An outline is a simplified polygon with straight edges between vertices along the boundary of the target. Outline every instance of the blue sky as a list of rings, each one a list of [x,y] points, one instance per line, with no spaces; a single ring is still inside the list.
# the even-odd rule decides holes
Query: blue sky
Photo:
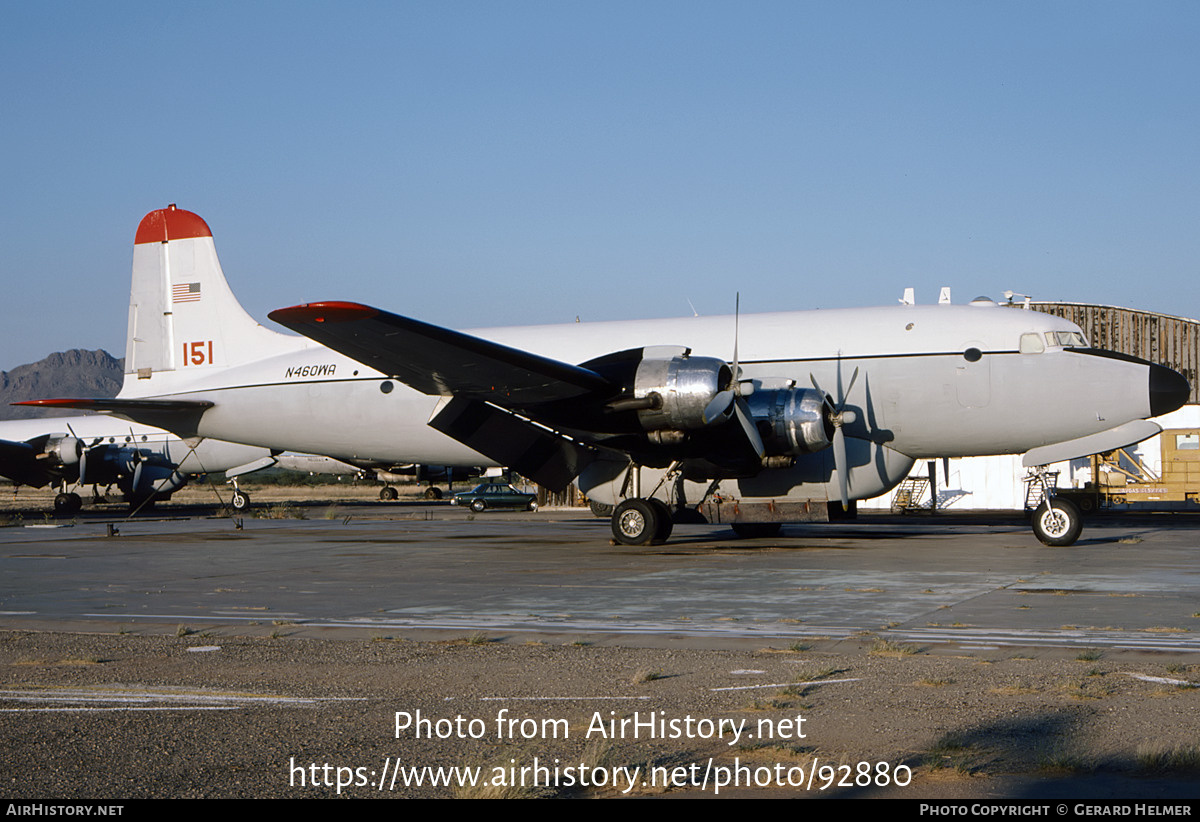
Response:
[[[230,283],[252,315],[310,300],[349,298],[454,327],[680,315],[728,313],[739,290],[743,312],[892,303],[908,285],[927,303],[949,284],[956,302],[1009,289],[1047,299],[1105,302],[1195,317],[1200,313],[1200,5],[1196,2],[561,2],[214,3],[6,3],[0,6],[0,135],[4,172],[0,198],[3,370],[73,346],[123,352],[132,239],[141,216],[172,201],[208,220]]]

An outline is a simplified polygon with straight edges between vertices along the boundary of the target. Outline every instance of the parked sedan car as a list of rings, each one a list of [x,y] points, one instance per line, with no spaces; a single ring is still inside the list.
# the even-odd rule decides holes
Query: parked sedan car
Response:
[[[534,511],[538,508],[535,494],[521,492],[511,485],[498,483],[482,483],[470,491],[454,494],[451,500],[452,505],[469,506],[473,511],[480,512],[490,508],[515,508]]]

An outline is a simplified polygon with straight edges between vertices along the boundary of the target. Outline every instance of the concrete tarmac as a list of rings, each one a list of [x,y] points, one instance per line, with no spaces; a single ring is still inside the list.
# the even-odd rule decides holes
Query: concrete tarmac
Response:
[[[0,628],[154,633],[179,628],[226,633],[430,637],[476,633],[654,646],[682,640],[699,647],[729,647],[748,640],[842,640],[871,632],[892,639],[951,648],[1007,645],[1136,649],[1180,653],[1200,651],[1200,564],[1196,560],[1200,521],[1186,516],[1099,518],[1089,523],[1080,542],[1066,549],[1042,546],[1018,516],[906,518],[866,514],[854,523],[787,526],[780,538],[741,540],[717,526],[678,526],[667,545],[637,548],[612,544],[608,522],[577,510],[470,514],[443,504],[410,504],[308,512],[329,519],[242,519],[195,516],[124,520],[89,519],[0,529]]]
[[[68,524],[32,517],[0,530],[0,760],[10,801],[147,797],[474,796],[883,796],[914,799],[1129,799],[1190,802],[1196,795],[1200,597],[1194,517],[1098,518],[1071,549],[1038,544],[1019,515],[907,518],[865,514],[855,523],[791,526],[777,539],[736,540],[726,527],[679,526],[667,545],[635,549],[611,544],[609,524],[577,510],[472,514],[441,503],[300,508],[310,519],[225,519],[200,508],[165,507],[172,517],[127,520],[90,513]],[[699,723],[680,736],[608,734],[603,723],[652,717]],[[415,733],[400,717],[479,722],[481,733]],[[708,773],[754,777],[719,792]],[[749,729],[740,741],[711,737],[709,727]],[[512,716],[533,728],[518,739],[503,721]],[[477,784],[476,768],[501,777]]]

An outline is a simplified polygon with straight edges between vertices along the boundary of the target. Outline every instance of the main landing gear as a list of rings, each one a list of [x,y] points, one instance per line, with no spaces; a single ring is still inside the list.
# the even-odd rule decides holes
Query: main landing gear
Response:
[[[617,504],[612,513],[611,526],[614,539],[618,544],[631,545],[662,544],[670,537],[674,524],[671,510],[666,503],[654,497],[654,492],[673,475],[679,465],[673,464],[648,497],[642,497],[640,466],[631,463],[622,493],[629,492],[630,496]]]
[[[55,515],[66,517],[73,516],[81,510],[82,504],[82,499],[77,493],[71,492],[61,491],[55,495],[54,504],[53,502]]]
[[[631,545],[661,544],[669,538],[673,529],[672,513],[665,503],[655,498],[634,498],[624,500],[615,507],[611,522],[614,539],[620,544]]]

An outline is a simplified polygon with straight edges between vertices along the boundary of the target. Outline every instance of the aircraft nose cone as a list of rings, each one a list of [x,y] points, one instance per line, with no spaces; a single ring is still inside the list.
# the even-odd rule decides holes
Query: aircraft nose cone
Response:
[[[1178,409],[1188,401],[1191,390],[1189,383],[1183,375],[1169,368],[1151,363],[1149,378],[1149,392],[1151,415],[1158,416]]]

